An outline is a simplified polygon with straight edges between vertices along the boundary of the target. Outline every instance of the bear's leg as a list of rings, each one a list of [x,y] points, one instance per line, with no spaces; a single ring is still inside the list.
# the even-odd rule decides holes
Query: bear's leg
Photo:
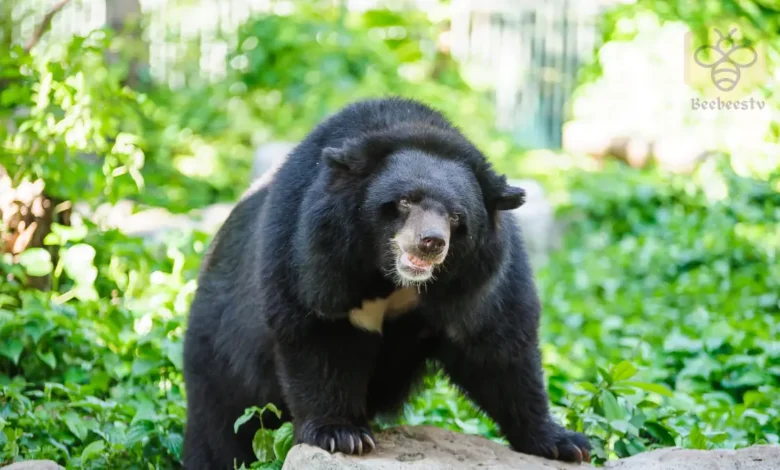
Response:
[[[369,426],[366,410],[366,400],[368,383],[373,372],[381,338],[378,333],[359,330],[345,320],[330,322],[317,322],[298,329],[292,334],[281,333],[277,338],[276,348],[278,372],[285,400],[293,417],[296,442],[318,446],[331,452],[337,451],[348,454],[359,454],[369,452],[375,446]]]
[[[239,467],[243,461],[248,465],[256,459],[252,450],[252,438],[259,425],[254,422],[247,423],[235,434],[233,424],[243,411],[232,399],[206,377],[189,374],[187,385],[188,414],[185,429],[183,464],[184,470],[232,470],[237,460]]]
[[[540,353],[534,342],[528,343],[506,339],[505,335],[495,334],[478,339],[474,338],[465,342],[449,343],[441,349],[440,359],[452,381],[458,386],[483,410],[497,423],[515,451],[553,459],[572,462],[589,461],[591,447],[586,437],[579,433],[569,431],[555,422],[549,412],[548,398],[543,379]]]
[[[373,376],[369,384],[368,395],[368,415],[371,419],[376,413],[395,413],[401,411],[414,386],[421,384],[425,369],[425,363],[433,351],[433,335],[430,329],[419,316],[409,315],[385,323],[381,348]]]

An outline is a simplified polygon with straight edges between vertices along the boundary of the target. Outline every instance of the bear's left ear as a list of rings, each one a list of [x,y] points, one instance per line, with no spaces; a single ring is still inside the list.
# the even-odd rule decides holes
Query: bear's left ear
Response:
[[[343,148],[327,147],[322,150],[322,157],[325,163],[332,169],[349,173],[352,168],[349,161],[349,156],[347,150]]]
[[[493,199],[492,203],[493,209],[497,211],[512,210],[518,208],[524,204],[526,200],[526,192],[521,188],[507,185],[499,195]]]

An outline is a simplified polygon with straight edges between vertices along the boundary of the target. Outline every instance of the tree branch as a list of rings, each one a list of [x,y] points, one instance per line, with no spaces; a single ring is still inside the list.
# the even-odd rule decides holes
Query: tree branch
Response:
[[[55,15],[61,11],[71,0],[61,0],[50,9],[46,14],[43,19],[38,25],[35,30],[32,37],[28,41],[24,48],[26,52],[29,52],[41,39],[48,30]]]

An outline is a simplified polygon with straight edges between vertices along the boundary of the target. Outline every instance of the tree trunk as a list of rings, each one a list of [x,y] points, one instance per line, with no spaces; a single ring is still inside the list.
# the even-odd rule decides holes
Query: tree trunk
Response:
[[[0,164],[0,253],[10,253],[14,262],[18,261],[19,254],[30,248],[44,248],[50,252],[53,262],[56,263],[57,253],[54,249],[44,245],[43,240],[51,230],[52,223],[57,223],[69,226],[71,209],[68,205],[49,197],[45,194],[43,181],[23,182],[15,186],[4,167]],[[29,286],[43,290],[50,288],[51,282],[50,276],[42,277],[29,277]]]

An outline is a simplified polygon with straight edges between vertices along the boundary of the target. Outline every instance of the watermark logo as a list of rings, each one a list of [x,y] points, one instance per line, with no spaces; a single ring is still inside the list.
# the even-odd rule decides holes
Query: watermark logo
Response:
[[[704,99],[692,98],[693,109],[762,109],[765,103],[753,98],[745,101],[745,96],[755,91],[768,78],[763,47],[759,44],[751,44],[741,38],[737,28],[724,29],[718,28],[711,28],[705,38],[688,32],[685,38],[685,80],[687,84],[701,92]]]
[[[754,48],[749,46],[736,44],[734,36],[737,30],[733,28],[726,37],[718,29],[714,30],[720,36],[714,46],[706,44],[697,48],[694,54],[694,60],[699,66],[710,69],[712,82],[720,91],[729,92],[736,87],[741,77],[740,69],[752,66],[758,61],[758,55]]]

